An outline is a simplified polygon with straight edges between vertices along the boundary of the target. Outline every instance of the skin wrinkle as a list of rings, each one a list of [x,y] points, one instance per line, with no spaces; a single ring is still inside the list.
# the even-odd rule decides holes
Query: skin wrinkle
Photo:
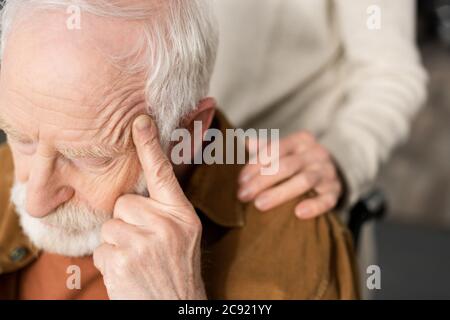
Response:
[[[139,109],[143,109],[145,108],[138,108],[135,106],[131,106],[129,109],[134,112],[129,112],[121,118],[121,121],[116,123],[116,125],[109,130],[104,130],[102,134],[100,140],[105,140],[109,138],[110,142],[114,145],[118,145],[126,149],[134,149],[132,139],[132,135],[130,127],[133,120],[139,115],[145,112],[139,112],[138,114]]]
[[[38,106],[29,98],[26,97],[22,95],[20,90],[12,89],[13,88],[8,88],[5,90],[16,93],[17,95],[18,96],[22,98],[35,108],[40,109],[54,113],[56,113],[64,117],[71,118],[73,118],[68,120],[72,120],[74,119],[81,120],[93,120],[96,118],[91,116],[83,118],[77,114],[76,112],[77,116],[74,116],[67,114],[67,111],[65,112],[61,110],[50,108],[51,107]],[[93,128],[89,129],[85,129],[87,130],[91,130],[100,129],[98,128]],[[73,130],[82,129],[84,128],[72,128]],[[11,99],[11,101],[15,101],[15,99]],[[49,95],[47,96],[50,97],[55,98]],[[20,107],[18,104],[18,109],[20,109]],[[76,108],[79,108],[78,104]]]
[[[19,142],[29,143],[31,140],[25,136],[19,131],[15,128],[7,123],[0,115],[0,127],[8,136],[12,137],[16,140],[21,141]]]
[[[108,123],[112,123],[114,125],[108,125],[101,130],[98,131],[98,136],[101,141],[106,140],[109,136],[112,144],[129,145],[131,141],[131,132],[130,128],[132,120],[140,114],[145,113],[146,106],[145,98],[143,90],[136,91],[133,85],[132,88],[125,92],[129,93],[122,97],[118,103],[119,105],[123,105],[123,107],[115,108],[104,108],[107,110],[113,110],[108,117],[100,118],[98,119],[102,121],[101,127]]]
[[[18,129],[14,126],[10,124],[5,120],[1,120],[3,121],[3,125],[2,125],[6,133],[9,130],[12,134],[16,135],[19,138],[21,138],[21,140],[32,141],[32,139],[28,136],[30,135],[25,134]],[[22,123],[20,119],[25,119],[25,117],[20,117],[16,112],[9,116],[11,116],[11,118],[16,118],[15,121],[11,121],[19,124],[23,124]],[[15,111],[17,111],[23,115],[29,116],[27,114],[19,108],[15,108]],[[35,119],[35,116],[31,118]],[[34,126],[32,127],[38,127],[36,126],[32,125]],[[1,115],[0,113],[0,117],[2,117]],[[29,120],[32,121],[34,120]]]
[[[58,151],[64,155],[71,157],[79,156],[83,157],[90,156],[95,156],[102,157],[123,155],[124,153],[134,152],[134,146],[132,142],[131,131],[130,127],[132,120],[140,114],[135,106],[131,106],[126,109],[136,112],[130,113],[122,118],[122,121],[118,123],[114,126],[109,126],[110,130],[99,130],[103,133],[98,146],[89,146],[85,148],[76,146],[75,142],[71,147],[70,144],[66,146],[62,145],[58,146]],[[13,139],[18,140],[24,143],[31,143],[31,140],[22,133],[10,125],[0,117],[0,126],[8,135],[13,137]],[[124,126],[121,122],[127,123]],[[100,145],[102,141],[104,145]],[[107,143],[106,140],[110,140]]]
[[[102,90],[102,88],[96,88],[97,92],[93,93],[101,98],[102,102],[97,103],[96,102],[94,106],[99,113],[103,111],[109,106],[113,105],[113,101],[117,98],[118,93],[122,92],[123,90],[132,92],[135,91],[144,93],[143,89],[145,85],[144,79],[142,75],[137,74],[124,76],[123,72],[119,71],[118,74],[110,78],[115,78],[114,82],[111,83]],[[127,83],[127,82],[131,82],[131,86]],[[133,83],[134,80],[138,83]],[[120,99],[120,93],[119,96]]]
[[[71,103],[75,104],[79,103],[74,99],[72,99],[68,97],[61,96],[59,97],[55,96],[55,94],[48,94],[35,90],[33,86],[30,86],[29,89],[30,93],[34,93],[44,97],[46,98],[50,98],[50,99],[66,101]],[[16,91],[12,88],[8,88],[8,90],[18,93],[20,92],[18,91]],[[86,106],[80,105],[79,107],[83,108],[84,107],[88,108],[91,106]],[[50,110],[58,111],[55,109],[47,108]]]
[[[111,98],[105,100],[114,104],[112,105],[104,104],[99,107],[91,109],[94,115],[93,121],[95,127],[88,129],[83,128],[83,130],[95,132],[94,139],[98,139],[100,143],[105,145],[118,146],[129,151],[133,149],[131,135],[130,124],[133,119],[138,115],[145,112],[145,100],[143,84],[137,84],[132,83],[124,88],[122,86],[122,92],[114,91],[115,87],[120,87],[125,80],[117,82],[109,91],[113,93]],[[65,117],[73,117],[65,112],[48,107],[38,107],[45,110],[61,114]],[[78,114],[75,119],[89,120],[93,117],[83,117]],[[77,130],[80,128],[73,128],[69,127],[64,130]],[[32,104],[31,100],[24,97],[27,102]],[[106,112],[106,116],[101,116],[100,112]],[[16,90],[10,90],[18,94],[20,93]],[[121,107],[114,107],[118,105]],[[13,130],[6,130],[10,132]]]
[[[40,95],[46,97],[50,98],[54,100],[64,100],[68,101],[73,102],[77,109],[81,108],[85,108],[90,111],[94,113],[94,116],[85,117],[81,117],[78,111],[76,112],[76,116],[68,115],[67,112],[62,111],[56,108],[47,107],[43,106],[39,106],[39,108],[50,111],[54,112],[59,113],[64,116],[71,117],[78,119],[87,120],[93,119],[98,120],[103,120],[99,114],[104,111],[112,113],[115,112],[114,108],[111,108],[115,99],[120,99],[116,105],[125,104],[125,103],[129,96],[121,97],[122,92],[118,90],[118,97],[115,95],[111,95],[111,98],[104,99],[106,103],[99,104],[99,106],[94,107],[87,105],[81,105],[77,102],[68,98],[62,98],[47,94],[35,91]],[[141,83],[143,84],[134,85],[130,88],[122,86],[120,87],[127,89],[125,92],[130,92],[130,96],[137,91],[139,91],[136,93],[142,95],[142,99],[145,99],[143,90],[141,90],[145,83]],[[35,105],[30,99],[22,95],[19,90],[16,90],[12,88],[7,88],[7,90],[13,92],[17,94],[31,104]],[[106,121],[110,119],[107,114],[107,116],[103,117]],[[115,86],[109,90],[110,91],[115,91]],[[97,127],[92,129],[99,129],[101,126]]]
[[[136,84],[132,82],[129,86],[122,83],[123,82],[133,81],[135,78],[142,79],[142,77],[137,76],[135,77],[125,77],[125,81],[116,81],[109,91],[114,91],[116,87],[125,88],[124,92],[119,95],[117,105],[124,106],[117,108],[104,106],[100,106],[100,110],[110,110],[111,112],[108,117],[98,117],[99,121],[102,120],[102,125],[99,126],[104,128],[98,131],[98,136],[101,141],[107,140],[109,137],[110,143],[128,146],[132,145],[131,128],[131,122],[140,114],[145,113],[146,109],[145,93],[144,90],[145,85],[143,81]],[[119,75],[118,80],[123,78]],[[111,101],[112,103],[115,99],[113,97]]]
[[[25,134],[18,130],[13,126],[9,124],[6,120],[2,119],[1,122],[2,122],[2,126],[7,134],[11,134],[14,136],[20,137],[20,140],[35,141],[40,141],[39,137],[36,139],[31,138]],[[12,117],[16,118],[13,122],[20,123],[20,119],[26,118],[15,115]],[[83,131],[95,131],[103,129],[100,127],[96,127],[98,128],[86,129],[82,128]],[[20,112],[23,116],[28,115],[20,109],[22,108],[15,108],[15,112],[20,111]],[[71,131],[69,130],[77,131],[75,130],[80,130],[80,128],[65,128],[64,130]],[[46,123],[47,126],[58,126],[58,123]],[[78,119],[74,117],[75,121],[76,120]],[[32,135],[36,135],[34,132]],[[1,119],[1,114],[0,117]]]
[[[134,146],[132,142],[131,129],[131,122],[140,114],[139,109],[134,106],[125,108],[129,111],[133,111],[122,117],[121,121],[112,126],[97,129],[89,129],[97,131],[95,138],[99,141],[96,146],[92,145],[83,147],[84,142],[77,143],[73,142],[67,145],[58,145],[57,150],[64,155],[73,157],[78,156],[84,157],[89,156],[108,157],[122,155],[130,152],[134,152]],[[9,124],[0,116],[0,127],[6,132],[8,136],[12,136],[16,140],[26,143],[31,143],[32,139],[29,138]],[[121,123],[125,121],[125,125]],[[108,128],[111,130],[103,130]],[[68,131],[72,129],[64,129]]]

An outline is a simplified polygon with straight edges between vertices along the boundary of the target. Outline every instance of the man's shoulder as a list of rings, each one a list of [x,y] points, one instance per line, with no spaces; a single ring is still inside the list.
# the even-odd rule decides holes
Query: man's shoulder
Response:
[[[222,263],[225,257],[230,255],[229,251],[233,251],[233,257],[226,270],[226,281],[223,285],[227,288],[226,292],[218,293],[219,297],[228,298],[281,299],[356,298],[358,294],[356,287],[357,283],[353,250],[348,231],[340,222],[335,214],[329,213],[314,219],[300,220],[295,216],[294,209],[300,199],[295,199],[268,212],[261,212],[252,205],[247,206],[244,227],[231,230],[214,249],[213,255]]]
[[[10,190],[13,184],[14,176],[14,169],[11,151],[7,144],[0,144],[0,225],[7,211],[10,207]]]
[[[18,216],[10,200],[10,191],[14,181],[14,168],[12,154],[8,145],[2,144],[0,147],[0,248],[0,275],[16,271],[27,265],[34,260],[38,252],[32,245],[21,229]]]
[[[7,168],[11,169],[12,167],[12,155],[11,150],[8,144],[6,143],[0,143],[0,162],[2,165],[0,168],[0,170],[9,169]]]
[[[13,181],[14,169],[13,161],[11,151],[7,144],[3,143],[4,144],[0,144],[0,202],[0,207],[4,202],[3,196],[7,194],[12,185]],[[9,199],[9,194],[8,197]]]
[[[14,168],[11,151],[7,144],[3,143],[4,144],[0,144],[0,193],[3,197],[3,193],[8,192],[12,185],[13,181]],[[0,199],[4,200],[2,196]]]
[[[248,254],[254,256],[255,269],[258,264],[267,276],[272,276],[274,283],[278,283],[278,290],[283,293],[282,299],[293,299],[350,298],[356,296],[352,283],[356,283],[354,254],[350,236],[348,230],[340,221],[335,213],[330,212],[313,219],[302,220],[296,217],[295,209],[302,197],[299,197],[267,212],[261,212],[253,204],[248,207],[246,217],[246,225],[247,231],[243,231],[248,242]],[[349,284],[348,289],[341,290]]]

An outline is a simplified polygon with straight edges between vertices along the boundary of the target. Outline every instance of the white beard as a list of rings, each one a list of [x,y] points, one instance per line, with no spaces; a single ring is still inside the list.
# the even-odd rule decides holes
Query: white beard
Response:
[[[69,202],[63,204],[46,216],[41,218],[36,218],[27,213],[26,206],[26,201],[27,191],[26,184],[15,182],[11,192],[11,200],[14,205],[19,216],[22,229],[36,247],[50,253],[53,253],[70,257],[77,257],[91,255],[101,242],[100,231],[103,223],[112,218],[112,213],[95,210],[84,205],[76,204]],[[142,173],[134,189],[137,194],[144,195],[148,195],[146,188],[145,176]]]

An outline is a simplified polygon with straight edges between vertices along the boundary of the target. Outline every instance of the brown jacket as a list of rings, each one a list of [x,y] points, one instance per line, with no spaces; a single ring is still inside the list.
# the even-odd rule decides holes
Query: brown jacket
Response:
[[[240,165],[199,165],[195,169],[185,188],[185,193],[196,209],[203,222],[203,249],[202,258],[203,276],[208,295],[211,299],[350,299],[359,298],[356,271],[352,246],[348,231],[332,212],[315,219],[304,221],[297,219],[294,214],[294,207],[299,198],[262,215],[253,205],[245,205],[236,200],[237,176],[240,169]],[[39,254],[39,250],[33,246],[21,230],[16,213],[9,200],[10,189],[13,182],[13,162],[9,148],[5,145],[0,147],[0,298],[7,299],[16,297],[18,271],[31,263]],[[227,122],[219,113],[215,120],[215,126],[223,130],[229,127]]]

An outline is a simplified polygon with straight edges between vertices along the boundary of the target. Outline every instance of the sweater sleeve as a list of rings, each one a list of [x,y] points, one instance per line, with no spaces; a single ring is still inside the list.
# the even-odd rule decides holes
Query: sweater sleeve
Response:
[[[337,162],[347,185],[347,193],[344,206],[348,206],[354,203],[360,195],[369,189],[377,174],[381,163],[386,160],[393,148],[407,137],[411,121],[426,99],[427,74],[421,64],[418,50],[415,44],[415,2],[411,0],[335,0],[339,31],[343,40],[343,51],[345,62],[345,101],[336,118],[321,138],[322,144],[326,146]],[[375,26],[378,12],[380,20],[380,29],[369,28]]]

